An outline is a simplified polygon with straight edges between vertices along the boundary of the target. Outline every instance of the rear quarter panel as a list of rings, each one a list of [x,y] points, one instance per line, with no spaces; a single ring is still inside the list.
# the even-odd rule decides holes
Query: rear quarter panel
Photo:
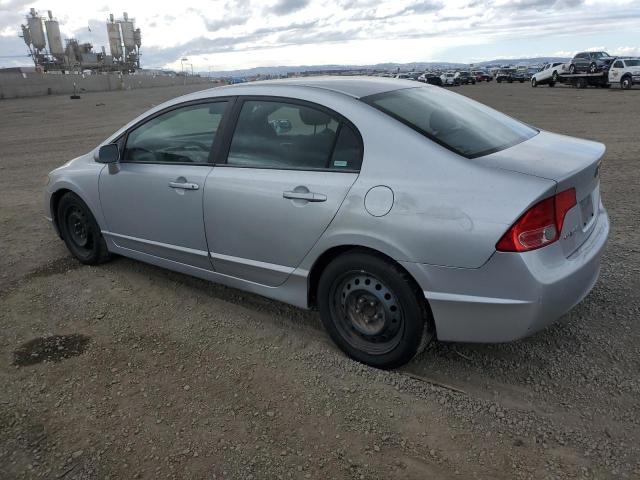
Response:
[[[342,245],[360,245],[378,250],[399,261],[403,261],[468,268],[481,267],[495,251],[495,244],[512,223],[537,199],[556,190],[554,181],[483,166],[474,160],[466,159],[434,143],[408,127],[359,101],[359,106],[344,114],[360,129],[364,143],[364,159],[361,173],[332,223],[302,264],[301,268],[310,268],[315,258],[331,247]],[[388,186],[394,192],[394,203],[388,214],[377,218],[369,214],[364,206],[366,193],[378,184]]]

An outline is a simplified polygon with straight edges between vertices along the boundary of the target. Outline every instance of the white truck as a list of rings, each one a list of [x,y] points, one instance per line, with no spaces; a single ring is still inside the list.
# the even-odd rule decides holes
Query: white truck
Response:
[[[558,80],[558,76],[565,71],[565,64],[561,62],[554,62],[543,65],[543,67],[531,77],[531,86],[535,87],[546,84],[550,87],[554,86]]]
[[[572,85],[578,88],[586,88],[589,86],[604,88],[608,88],[612,85],[618,85],[623,89],[630,89],[633,84],[640,84],[640,59],[636,58],[627,58],[617,57],[611,63],[609,69],[594,73],[560,73],[557,77],[558,82]]]
[[[618,58],[613,63],[608,72],[608,80],[610,84],[614,84],[618,83],[622,89],[630,89],[635,84],[640,84],[640,58]]]

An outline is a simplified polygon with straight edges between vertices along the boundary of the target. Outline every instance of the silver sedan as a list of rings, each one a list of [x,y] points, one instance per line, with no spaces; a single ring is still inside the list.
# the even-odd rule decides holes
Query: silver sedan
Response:
[[[604,145],[541,131],[455,93],[415,82],[376,78],[319,77],[242,84],[197,92],[159,105],[121,128],[94,150],[49,173],[45,197],[46,214],[73,255],[84,264],[99,264],[118,254],[283,301],[304,308],[317,308],[328,332],[337,345],[351,357],[382,369],[406,364],[434,337],[442,341],[505,342],[525,337],[558,319],[586,296],[597,280],[601,254],[609,232],[609,221],[599,195],[599,171]]]

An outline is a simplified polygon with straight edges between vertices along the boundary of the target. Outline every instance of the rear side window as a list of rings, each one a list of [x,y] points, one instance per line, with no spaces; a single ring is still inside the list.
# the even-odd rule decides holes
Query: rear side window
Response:
[[[359,137],[351,127],[345,124],[341,124],[338,136],[333,153],[330,165],[330,169],[343,170],[360,170],[362,159],[362,150]]]
[[[351,170],[360,167],[360,144],[359,139],[352,130],[337,117],[323,110],[300,104],[266,100],[248,100],[243,103],[232,139],[227,160],[228,165],[263,168],[313,170],[322,169]]]
[[[536,129],[461,95],[453,93],[441,88],[431,88],[426,86],[392,91],[363,98],[362,100],[421,133],[443,146],[467,158],[474,158],[505,149],[531,138],[538,133]]]

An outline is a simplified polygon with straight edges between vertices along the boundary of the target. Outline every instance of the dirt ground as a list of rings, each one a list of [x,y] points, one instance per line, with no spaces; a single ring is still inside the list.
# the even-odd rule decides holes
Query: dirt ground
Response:
[[[401,371],[381,372],[346,359],[324,334],[317,314],[123,258],[96,268],[82,266],[73,259],[43,217],[41,193],[46,172],[89,150],[134,115],[185,91],[177,87],[83,95],[81,101],[59,96],[0,101],[0,478],[53,478],[404,479],[640,478],[640,142],[639,133],[640,91],[556,88],[494,83],[456,88],[460,92],[541,128],[604,142],[608,149],[602,169],[602,197],[613,224],[598,283],[591,294],[558,324],[528,339],[504,345],[435,344]],[[68,335],[43,342],[35,338]]]

